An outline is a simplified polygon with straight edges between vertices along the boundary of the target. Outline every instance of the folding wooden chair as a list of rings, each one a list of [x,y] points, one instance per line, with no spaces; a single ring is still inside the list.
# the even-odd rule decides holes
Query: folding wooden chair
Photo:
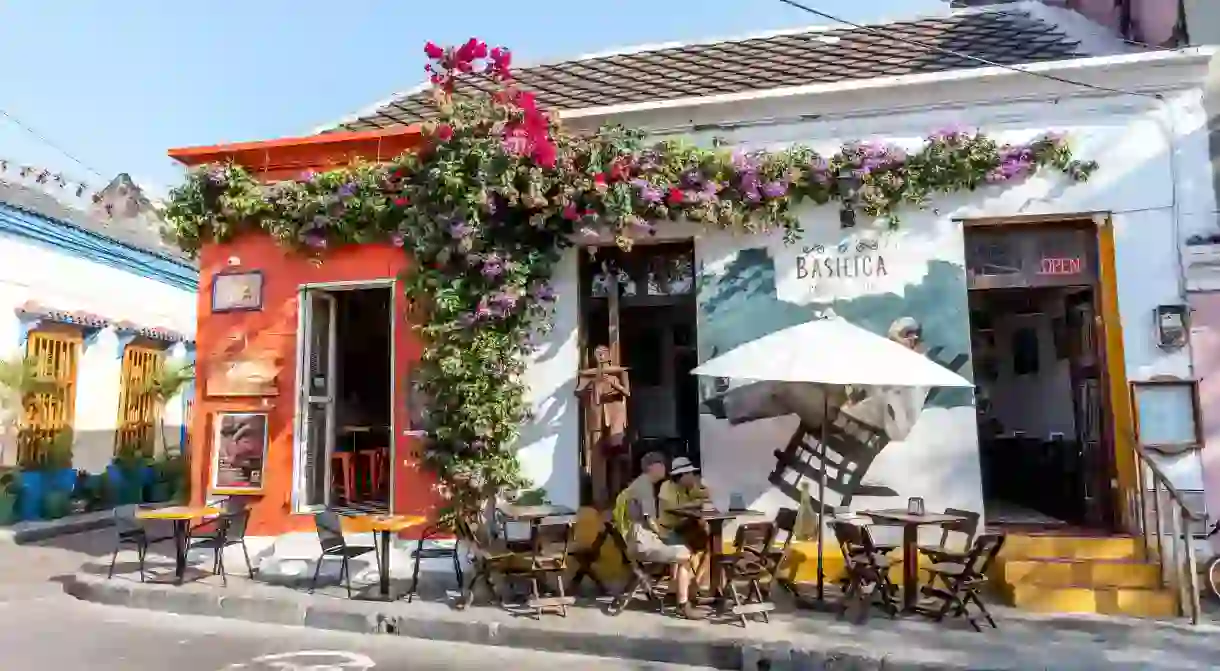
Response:
[[[844,520],[837,520],[830,523],[844,558],[847,575],[847,585],[845,589],[839,615],[843,617],[853,602],[861,606],[859,622],[863,622],[868,616],[869,608],[876,598],[878,606],[894,619],[898,613],[898,588],[889,578],[889,569],[902,560],[892,559],[879,552],[867,527]]]
[[[590,546],[574,549],[571,553],[577,562],[577,569],[569,583],[568,592],[577,595],[580,584],[587,578],[593,582],[600,596],[610,593],[598,572],[595,566],[600,559],[603,547],[610,539],[610,535],[614,528],[613,521],[603,520],[602,528]],[[627,559],[624,553],[622,557],[625,564]]]
[[[788,508],[780,508],[777,512],[774,522],[774,537],[762,555],[766,562],[767,571],[772,575],[772,582],[767,591],[768,595],[775,586],[780,586],[792,593],[793,589],[789,581],[781,577],[780,569],[793,541],[796,524],[798,520],[798,513],[796,509]]]
[[[492,579],[496,575],[502,574],[506,567],[517,558],[517,554],[506,547],[502,538],[490,532],[489,524],[482,524],[475,516],[466,516],[458,519],[455,525],[455,529],[458,539],[466,544],[472,567],[469,581],[462,586],[462,595],[457,605],[464,608],[473,604],[476,590],[480,585],[484,586],[495,603],[502,604],[503,600]]]
[[[928,557],[933,563],[958,562],[963,562],[972,549],[980,518],[979,512],[950,508],[946,508],[944,514],[965,518],[958,522],[948,522],[941,525],[942,535],[939,543],[935,545],[922,545],[918,547],[920,553]],[[959,545],[950,545],[951,534],[960,534],[964,536],[964,542]]]
[[[527,604],[538,616],[547,608],[557,608],[562,616],[566,617],[566,608],[575,603],[575,599],[566,595],[563,577],[567,569],[568,553],[570,548],[574,526],[573,518],[548,518],[531,525],[531,548],[528,553],[513,553],[520,558],[528,557],[528,562],[510,562],[505,568],[506,576],[526,578],[531,586]],[[550,582],[553,577],[557,586],[557,595],[544,597],[541,586]]]
[[[670,563],[652,562],[643,560],[630,551],[624,538],[616,527],[609,525],[607,531],[608,538],[618,548],[631,570],[631,574],[624,589],[610,604],[607,610],[608,615],[617,616],[643,591],[650,601],[656,602],[659,613],[664,613],[666,591],[663,584],[667,579],[672,567]]]
[[[766,613],[776,608],[761,588],[761,580],[766,577],[775,579],[772,567],[779,565],[768,559],[772,552],[771,546],[776,536],[776,525],[770,521],[742,523],[738,526],[734,543],[735,553],[719,558],[724,578],[724,584],[734,604],[731,610],[732,614],[740,618],[743,627],[747,626],[749,616],[760,615],[764,622],[770,622]],[[748,589],[744,601],[737,587],[738,582],[746,583]]]
[[[943,620],[952,609],[954,617],[965,617],[975,631],[983,631],[969,611],[969,607],[972,603],[993,629],[999,629],[980,597],[980,593],[987,580],[987,573],[1002,547],[1006,538],[1001,534],[984,534],[977,539],[963,563],[940,563],[924,569],[930,574],[929,584],[922,591],[928,598],[919,604],[918,610],[938,622]],[[938,580],[943,586],[937,585]]]

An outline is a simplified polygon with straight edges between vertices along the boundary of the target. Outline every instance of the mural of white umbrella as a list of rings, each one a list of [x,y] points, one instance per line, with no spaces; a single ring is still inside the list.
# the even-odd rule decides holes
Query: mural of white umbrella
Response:
[[[896,321],[888,338],[854,325],[840,318],[831,317],[810,321],[775,332],[737,347],[704,363],[692,371],[693,375],[759,382],[804,383],[825,388],[924,389],[943,387],[973,388],[973,382],[929,359],[914,348],[914,340],[904,343],[903,332],[908,326],[918,332],[918,324],[905,318]],[[817,535],[818,565],[818,599],[823,597],[824,581],[823,559],[826,471],[823,467],[818,487],[819,521]],[[819,447],[823,461],[825,456],[830,393],[822,393],[822,437]],[[799,414],[799,409],[782,396],[783,386],[777,386],[774,401]]]

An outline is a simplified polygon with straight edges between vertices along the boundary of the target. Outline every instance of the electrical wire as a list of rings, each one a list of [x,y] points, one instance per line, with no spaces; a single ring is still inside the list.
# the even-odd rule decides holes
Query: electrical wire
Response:
[[[852,22],[813,8],[794,0],[777,0],[782,3],[839,24],[893,41],[916,47],[926,51],[941,53],[975,62],[987,66],[1003,69],[1065,84],[1103,92],[1162,100],[1162,94],[1151,94],[1096,85],[1051,74],[1033,71],[1016,66],[1001,63],[919,40],[895,35],[884,30]]]
[[[0,108],[0,115],[6,118],[19,128],[37,139],[41,142],[77,164],[103,181],[109,179],[99,172],[34,129],[30,126],[2,108]]]

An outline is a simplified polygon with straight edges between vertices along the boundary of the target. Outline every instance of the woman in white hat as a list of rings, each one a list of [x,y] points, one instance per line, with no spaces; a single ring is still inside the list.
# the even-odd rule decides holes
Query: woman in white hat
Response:
[[[699,469],[686,457],[677,457],[672,462],[668,478],[661,486],[658,496],[659,519],[658,524],[667,535],[667,542],[685,544],[692,552],[692,563],[697,569],[696,578],[700,584],[704,583],[707,562],[703,561],[708,542],[708,531],[704,523],[673,513],[675,508],[710,502],[710,493],[701,481]]]

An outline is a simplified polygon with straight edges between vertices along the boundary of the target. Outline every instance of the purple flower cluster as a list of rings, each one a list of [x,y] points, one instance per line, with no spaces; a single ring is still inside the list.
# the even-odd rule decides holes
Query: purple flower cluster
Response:
[[[641,178],[638,178],[631,181],[631,185],[637,189],[640,199],[646,203],[655,204],[662,202],[664,195],[663,191],[646,180]]]
[[[1034,172],[1036,165],[1033,151],[1028,146],[1021,146],[1005,145],[999,152],[1000,162],[998,166],[987,173],[985,178],[988,183],[997,184],[1020,180],[1026,178]]]
[[[487,279],[492,280],[504,274],[507,265],[505,261],[499,254],[492,253],[482,257],[482,266],[480,272]]]

